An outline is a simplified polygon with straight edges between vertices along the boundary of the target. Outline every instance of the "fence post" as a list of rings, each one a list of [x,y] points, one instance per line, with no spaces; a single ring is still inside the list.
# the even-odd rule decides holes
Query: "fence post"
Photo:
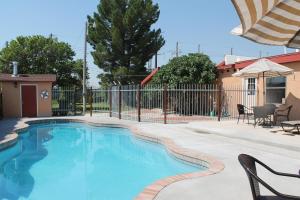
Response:
[[[218,119],[219,123],[221,121],[222,111],[222,83],[219,83],[218,86]]]
[[[164,124],[167,124],[167,84],[164,84],[163,89],[163,106],[164,120]]]
[[[0,119],[4,118],[3,117],[3,104],[2,97],[2,93],[0,90]]]
[[[121,84],[119,87],[119,119],[121,119],[121,114],[122,110],[121,105],[122,107],[122,97]]]
[[[76,116],[76,86],[74,86],[73,89],[73,111],[74,109],[73,113],[74,111],[74,116]]]
[[[93,108],[92,103],[93,105],[93,95],[92,86],[90,89],[90,96],[89,100],[90,106],[90,117],[92,117]]]
[[[138,113],[137,112],[138,116],[138,122],[141,122],[141,85],[138,85],[137,92],[137,111]]]
[[[113,86],[110,86],[109,91],[109,116],[112,117],[112,90]]]

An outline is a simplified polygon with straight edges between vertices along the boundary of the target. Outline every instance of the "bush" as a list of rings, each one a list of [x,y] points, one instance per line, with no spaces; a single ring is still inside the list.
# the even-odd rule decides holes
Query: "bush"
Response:
[[[159,71],[153,78],[152,83],[156,84],[167,83],[168,85],[187,84],[209,84],[214,83],[217,77],[217,69],[214,63],[210,59],[207,55],[201,54],[190,54],[186,55],[172,59],[169,63],[162,67]]]

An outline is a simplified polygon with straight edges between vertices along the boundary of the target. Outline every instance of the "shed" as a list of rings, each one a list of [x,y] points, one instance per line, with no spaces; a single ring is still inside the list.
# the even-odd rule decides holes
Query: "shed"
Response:
[[[45,117],[52,116],[52,107],[51,103],[52,87],[52,83],[56,81],[56,75],[48,74],[19,74],[15,76],[11,74],[0,74],[0,86],[2,94],[2,111],[3,117]]]

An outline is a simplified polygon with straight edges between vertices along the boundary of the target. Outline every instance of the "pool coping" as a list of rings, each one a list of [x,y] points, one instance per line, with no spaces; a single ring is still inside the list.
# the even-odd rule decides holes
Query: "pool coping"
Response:
[[[155,143],[162,144],[171,155],[185,162],[197,165],[207,169],[203,171],[199,171],[191,173],[181,174],[168,177],[157,181],[148,186],[140,193],[133,199],[138,200],[154,200],[161,191],[172,184],[179,181],[196,178],[212,175],[221,172],[225,167],[223,163],[219,160],[207,154],[202,153],[198,151],[185,148],[175,143],[172,139],[164,137],[159,137],[145,133],[135,126],[126,124],[113,124],[97,122],[92,122],[87,120],[62,118],[60,119],[53,119],[29,119],[20,124],[14,131],[9,134],[5,136],[4,140],[0,141],[0,151],[10,147],[17,143],[19,133],[27,130],[29,126],[33,124],[46,123],[58,123],[75,122],[88,124],[94,126],[102,126],[121,128],[126,128],[130,130],[133,134],[137,138]]]
[[[0,151],[4,150],[12,146],[17,143],[18,139],[18,133],[14,132],[12,132],[6,135],[5,136],[0,142]]]

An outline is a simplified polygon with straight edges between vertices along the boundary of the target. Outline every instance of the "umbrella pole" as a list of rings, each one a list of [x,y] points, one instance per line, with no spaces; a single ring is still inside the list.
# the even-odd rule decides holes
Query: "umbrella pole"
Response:
[[[264,105],[266,101],[266,97],[265,84],[265,72],[263,72],[263,105]]]

